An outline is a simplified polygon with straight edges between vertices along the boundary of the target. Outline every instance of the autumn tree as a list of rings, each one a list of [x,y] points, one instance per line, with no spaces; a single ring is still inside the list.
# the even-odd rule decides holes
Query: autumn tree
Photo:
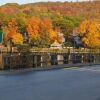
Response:
[[[60,42],[59,41],[59,39],[61,38],[59,38],[56,30],[50,30],[49,33],[49,37],[52,44],[54,41]]]
[[[33,42],[35,42],[35,46],[39,47],[43,47],[41,48],[45,47],[49,47],[50,45],[50,41],[49,34],[47,28],[46,29],[43,23],[44,22],[41,22],[40,25],[40,34],[39,38],[35,41]]]
[[[58,37],[58,33],[57,32],[53,27],[52,22],[49,18],[45,18],[43,21],[43,24],[47,31],[48,31],[50,42],[53,43],[55,41],[61,42],[59,40],[61,39]]]
[[[82,22],[78,28],[78,33],[82,40],[83,44],[85,47],[94,48],[100,48],[100,23],[99,23],[94,20],[86,20]]]
[[[9,22],[7,28],[6,26],[4,30],[5,34],[4,39],[5,37],[4,41],[5,39],[5,43],[10,41],[14,44],[16,45],[17,44],[22,44],[23,43],[23,39],[22,35],[18,32],[18,26],[15,18],[14,18],[10,21]]]
[[[35,45],[33,46],[38,46],[38,48],[40,44],[43,48],[43,44],[45,46],[50,45],[50,41],[52,43],[56,40],[58,40],[57,32],[55,31],[54,30],[52,26],[52,24],[50,20],[50,19],[47,18],[41,19],[33,17],[34,18],[30,18],[27,22],[26,30],[27,30],[29,37],[30,44]]]
[[[39,38],[40,34],[39,35],[40,27],[39,29],[40,19],[39,19],[35,17],[31,17],[33,18],[29,18],[26,25],[26,31],[28,32],[29,40],[30,43],[33,42]]]
[[[77,27],[79,25],[80,21],[79,19],[78,21],[78,19],[74,17],[65,16],[61,16],[57,17],[59,16],[55,16],[52,18],[53,26],[55,29],[59,29],[62,34],[63,32],[65,39],[65,44],[70,45],[74,44],[73,43],[73,34],[72,36],[73,32],[73,29]]]
[[[24,32],[26,25],[27,19],[25,15],[26,14],[21,13],[19,14],[15,14],[15,16],[14,16],[16,19],[17,23],[19,27],[19,30],[22,34]]]
[[[52,30],[53,26],[52,27],[52,22],[50,18],[44,18],[42,21],[44,27],[48,30]]]

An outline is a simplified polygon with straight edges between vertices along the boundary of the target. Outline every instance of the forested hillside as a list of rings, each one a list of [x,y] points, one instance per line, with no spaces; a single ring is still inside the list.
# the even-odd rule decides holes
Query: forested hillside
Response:
[[[56,40],[57,42],[62,43],[62,42],[59,36],[58,35],[59,32],[64,34],[64,36],[66,39],[67,44],[65,45],[73,45],[73,38],[72,36],[73,30],[77,30],[76,31],[82,42],[85,47],[99,48],[100,46],[100,21],[100,1],[95,1],[93,2],[45,2],[47,3],[42,2],[29,4],[20,5],[15,3],[11,4],[7,4],[0,6],[0,19],[1,31],[5,32],[4,33],[4,44],[8,44],[6,43],[11,40],[13,44],[14,45],[19,44],[23,44],[23,42],[28,43],[34,46],[43,47],[47,47]],[[95,43],[93,42],[94,40],[92,39],[93,40],[91,40],[91,38],[95,37]],[[90,41],[92,41],[91,44]]]

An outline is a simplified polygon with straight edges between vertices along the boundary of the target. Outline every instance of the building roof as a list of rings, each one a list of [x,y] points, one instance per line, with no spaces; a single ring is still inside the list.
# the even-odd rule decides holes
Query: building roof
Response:
[[[51,43],[51,47],[62,47],[62,44],[58,43],[56,39],[52,45]]]

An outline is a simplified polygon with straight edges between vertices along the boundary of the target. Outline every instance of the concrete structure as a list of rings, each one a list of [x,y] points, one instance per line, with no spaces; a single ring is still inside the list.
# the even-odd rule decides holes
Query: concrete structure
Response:
[[[100,63],[100,52],[99,48],[98,50],[92,50],[90,53],[90,50],[86,49],[75,49],[73,53],[73,50],[69,49],[44,49],[42,50],[41,48],[41,51],[32,51],[28,53],[22,52],[20,52],[20,53],[16,51],[15,53],[14,50],[11,54],[11,52],[6,52],[8,51],[2,50],[2,52],[0,54],[0,69],[11,69],[26,68],[41,67],[55,65],[63,64],[80,63]]]
[[[61,49],[62,48],[62,44],[59,43],[55,40],[53,44],[51,44],[50,48],[57,49]]]
[[[46,53],[40,53],[36,52],[38,53],[32,53],[27,55],[9,54],[4,54],[6,55],[2,54],[2,56],[0,53],[0,69],[12,69],[27,68],[43,67],[54,65],[68,64],[79,63],[100,63],[100,56],[95,54],[83,54],[75,53],[77,54],[69,53],[71,54],[67,53],[50,53],[49,55]]]

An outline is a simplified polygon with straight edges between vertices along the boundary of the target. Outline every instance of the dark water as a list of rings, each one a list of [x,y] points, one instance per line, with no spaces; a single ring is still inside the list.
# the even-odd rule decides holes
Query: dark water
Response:
[[[84,71],[80,71],[79,69],[74,70],[72,69],[62,69],[58,70],[40,71],[35,71],[19,73],[15,73],[3,75],[0,76],[0,100],[100,100],[100,72],[92,71],[87,71],[89,70]],[[100,70],[99,65],[97,70]]]

